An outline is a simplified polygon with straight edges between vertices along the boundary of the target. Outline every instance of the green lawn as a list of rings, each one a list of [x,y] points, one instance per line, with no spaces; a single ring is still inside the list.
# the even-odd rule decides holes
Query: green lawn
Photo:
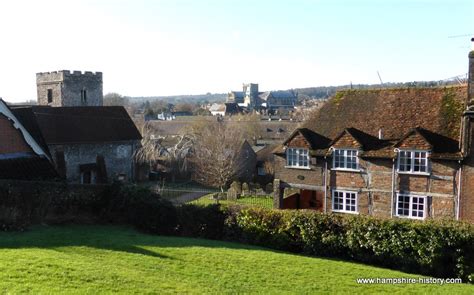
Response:
[[[254,206],[272,209],[273,207],[273,196],[245,196],[243,197],[239,197],[236,201],[219,200],[219,204],[236,204]],[[211,194],[202,197],[189,203],[193,204],[204,205],[215,204],[216,202],[211,196],[213,195]]]
[[[391,293],[474,294],[474,285],[357,285],[356,277],[419,277],[400,272],[353,263],[295,255],[239,244],[205,240],[146,235],[125,227],[103,226],[78,226],[48,227],[42,226],[23,233],[0,233],[0,292],[5,293],[127,293],[272,293],[276,294],[283,293]]]

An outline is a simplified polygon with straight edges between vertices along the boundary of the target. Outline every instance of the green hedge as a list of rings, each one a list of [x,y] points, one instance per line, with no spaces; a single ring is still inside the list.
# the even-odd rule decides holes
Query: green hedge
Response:
[[[199,229],[187,233],[188,236],[219,238],[218,233],[222,232],[221,239],[253,244],[281,250],[310,255],[340,258],[417,273],[439,277],[459,277],[468,282],[474,272],[474,227],[470,224],[452,221],[421,221],[390,219],[379,219],[365,216],[333,214],[321,214],[313,211],[273,210],[250,208],[228,207],[219,209],[198,209],[194,206],[188,205],[179,209],[178,224],[183,228],[190,224]],[[216,214],[213,218],[212,226],[205,222],[210,215]],[[205,219],[201,213],[205,214]]]

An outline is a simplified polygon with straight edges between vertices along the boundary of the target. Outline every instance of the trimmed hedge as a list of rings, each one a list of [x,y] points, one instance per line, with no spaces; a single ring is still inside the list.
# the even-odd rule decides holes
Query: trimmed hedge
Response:
[[[273,210],[252,208],[224,207],[220,209],[198,209],[194,206],[186,205],[179,209],[178,224],[182,229],[193,223],[193,227],[201,230],[187,231],[187,235],[199,237],[220,238],[218,233],[222,232],[221,239],[253,244],[281,250],[310,255],[340,258],[417,273],[439,277],[459,277],[472,282],[474,270],[474,227],[470,224],[453,221],[421,221],[390,219],[379,219],[367,216],[332,214],[323,214],[312,211]],[[211,227],[208,221],[205,227],[200,227],[211,214],[215,214]]]

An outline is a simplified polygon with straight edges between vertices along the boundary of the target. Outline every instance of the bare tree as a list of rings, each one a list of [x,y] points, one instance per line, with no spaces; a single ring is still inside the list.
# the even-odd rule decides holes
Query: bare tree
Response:
[[[205,125],[199,122],[193,126],[192,133],[195,140],[193,157],[192,159],[194,171],[194,178],[199,182],[210,186],[219,187],[222,192],[224,188],[232,179],[240,174],[244,164],[241,158],[241,150],[243,141],[242,132],[236,128],[222,122],[211,122],[207,121]]]
[[[123,96],[117,93],[106,93],[108,94],[104,95],[103,102],[104,106],[126,106],[129,104],[129,100],[128,97]]]

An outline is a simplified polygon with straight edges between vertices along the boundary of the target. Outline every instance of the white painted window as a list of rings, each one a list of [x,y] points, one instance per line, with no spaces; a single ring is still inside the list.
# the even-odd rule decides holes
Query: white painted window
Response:
[[[359,169],[358,162],[358,151],[354,149],[334,149],[333,158],[333,167],[336,169],[340,169],[345,170],[343,169],[352,170],[357,170]]]
[[[286,152],[287,160],[287,167],[298,168],[309,168],[309,156],[308,149],[298,148],[288,148]]]
[[[429,172],[429,168],[428,153],[427,151],[407,150],[400,150],[398,153],[398,172],[420,174],[425,174]]]
[[[427,200],[427,196],[419,196],[404,194],[397,194],[396,214],[397,216],[418,219],[424,219],[426,214]]]
[[[356,192],[346,191],[335,190],[333,191],[332,206],[332,210],[335,212],[356,213],[358,212],[357,203],[357,194]]]

